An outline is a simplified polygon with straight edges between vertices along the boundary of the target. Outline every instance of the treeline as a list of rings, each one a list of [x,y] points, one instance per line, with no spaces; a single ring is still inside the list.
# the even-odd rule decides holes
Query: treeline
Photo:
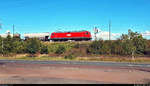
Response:
[[[26,41],[21,40],[20,38],[15,37],[11,38],[9,35],[7,38],[4,38],[0,37],[0,54],[5,56],[9,56],[19,54],[23,54],[27,53],[31,56],[35,56],[41,54],[46,54],[50,56],[63,56],[66,58],[80,57],[84,56],[99,55],[115,55],[126,56],[145,55],[150,55],[150,41],[142,37],[142,35],[136,32],[132,32],[131,30],[128,30],[128,34],[122,34],[121,37],[116,40],[110,40],[112,41],[106,40],[101,40],[103,39],[98,40],[88,43],[89,42],[85,43],[68,42],[56,43],[44,43],[39,40],[35,38],[31,39],[29,39]]]
[[[20,38],[16,37],[13,37],[13,38],[9,35],[5,38],[0,37],[0,52],[1,56],[14,56],[18,54],[29,54],[29,56],[36,56],[40,54],[53,54],[54,52],[55,56],[57,53],[58,55],[63,54],[66,50],[70,49],[73,45],[74,44],[66,43],[58,43],[48,44],[44,44],[43,42],[36,38],[32,38],[25,41]]]
[[[149,54],[150,45],[149,44],[150,42],[142,37],[142,35],[136,32],[132,32],[131,30],[128,30],[128,34],[122,34],[122,36],[116,40],[114,41],[105,41],[103,40],[95,41],[89,46],[88,51],[89,53],[100,54],[110,54],[125,55],[140,54]]]

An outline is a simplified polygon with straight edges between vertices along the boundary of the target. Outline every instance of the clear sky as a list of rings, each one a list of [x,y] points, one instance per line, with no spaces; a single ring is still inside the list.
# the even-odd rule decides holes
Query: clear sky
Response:
[[[22,36],[24,32],[25,33],[47,32],[62,31],[83,30],[87,30],[91,32],[92,34],[93,30],[93,27],[96,26],[102,30],[103,34],[108,32],[108,21],[111,20],[112,24],[111,30],[113,34],[121,33],[119,34],[126,33],[127,33],[128,29],[131,29],[140,33],[144,33],[145,31],[149,32],[150,30],[150,0],[0,0],[0,22],[1,22],[3,26],[2,30],[0,30],[0,33],[3,33],[9,30],[12,32],[12,26],[14,23],[15,27],[15,32],[21,33]]]

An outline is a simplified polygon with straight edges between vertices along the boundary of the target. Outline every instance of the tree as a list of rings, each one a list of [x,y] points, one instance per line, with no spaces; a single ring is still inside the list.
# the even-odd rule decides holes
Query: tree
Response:
[[[39,40],[35,38],[30,38],[32,39],[28,39],[27,42],[27,46],[26,50],[27,48],[27,53],[31,54],[33,58],[33,55],[37,53],[40,49],[40,44],[41,46],[40,40]]]
[[[146,47],[146,39],[143,38],[142,35],[136,32],[132,32],[129,28],[128,33],[129,34],[122,34],[121,38],[120,39],[122,40],[123,44],[124,54],[131,55],[132,55],[132,59],[134,59],[134,55],[136,54],[140,54],[143,53],[144,55],[144,51]]]
[[[136,36],[133,40],[134,44],[136,47],[136,53],[139,54],[144,54],[144,52],[146,48],[146,39],[143,38],[142,35],[140,35]]]
[[[130,29],[128,32],[128,34],[130,38],[130,40],[132,40],[134,47],[135,45],[136,51],[134,51],[138,54],[144,54],[144,51],[146,47],[146,39],[143,38],[142,35],[136,32],[132,32]]]
[[[11,53],[13,53],[14,46],[13,45],[12,39],[10,35],[8,35],[7,38],[4,38],[3,43],[3,54],[7,55]]]

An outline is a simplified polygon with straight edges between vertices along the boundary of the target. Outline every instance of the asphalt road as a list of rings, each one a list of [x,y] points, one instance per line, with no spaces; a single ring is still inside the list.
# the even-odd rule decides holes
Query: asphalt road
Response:
[[[119,67],[139,67],[146,68],[150,68],[150,64],[144,63],[128,63],[114,62],[94,62],[80,61],[32,61],[18,60],[0,60],[0,64],[11,63],[16,63],[31,64],[65,64],[80,65],[87,65],[100,66],[104,66]]]
[[[15,60],[0,60],[0,69],[2,69],[0,72],[0,77],[1,75],[0,82],[1,83],[14,83],[21,84],[19,83],[30,84],[51,84],[49,83],[54,84],[78,84],[100,84],[105,83],[109,84],[116,83],[145,83],[149,82],[150,78],[150,64],[138,63],[129,63],[109,62],[99,62],[71,61],[33,61]],[[147,80],[149,81],[144,81]]]

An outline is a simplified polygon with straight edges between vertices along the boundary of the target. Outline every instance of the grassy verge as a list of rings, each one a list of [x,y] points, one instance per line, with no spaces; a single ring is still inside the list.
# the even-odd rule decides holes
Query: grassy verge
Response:
[[[103,58],[78,58],[78,60],[83,61],[101,61],[114,62],[130,62],[134,63],[132,62],[141,63],[150,63],[150,58],[137,58],[134,60],[133,60],[130,58],[119,58],[115,57],[111,58],[110,57],[106,58],[107,57]]]
[[[109,58],[103,57],[104,58],[96,57],[79,57],[72,59],[66,59],[63,57],[50,57],[46,56],[34,57],[21,56],[19,57],[0,57],[0,59],[13,60],[23,60],[38,61],[94,61],[99,62],[100,61],[115,62],[130,62],[134,63],[132,62],[137,63],[150,63],[150,58],[137,58],[134,60],[133,60],[130,58],[126,58],[112,57],[114,58],[108,57]]]

